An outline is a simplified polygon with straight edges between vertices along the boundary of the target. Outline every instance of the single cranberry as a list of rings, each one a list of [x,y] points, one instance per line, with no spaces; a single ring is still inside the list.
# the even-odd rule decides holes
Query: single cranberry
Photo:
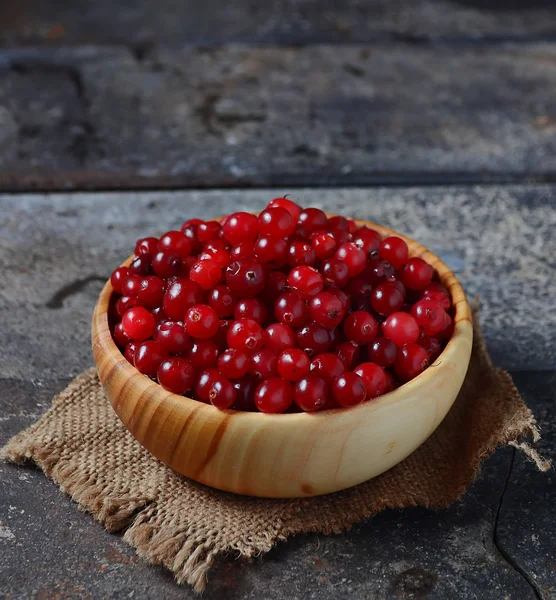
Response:
[[[159,306],[152,310],[151,309],[151,313],[155,319],[157,326],[161,323],[170,320],[166,314],[165,314],[162,306]]]
[[[135,257],[129,267],[129,274],[142,277],[152,273],[152,255],[148,254],[143,254]]]
[[[288,245],[285,239],[277,236],[262,235],[258,238],[254,245],[253,252],[257,259],[266,265],[275,268],[280,268],[286,264],[288,256]]]
[[[133,297],[137,296],[138,292],[142,278],[141,276],[130,274],[123,282],[122,287],[122,291],[123,295]]]
[[[309,373],[297,381],[294,386],[293,397],[295,404],[305,412],[314,412],[323,409],[327,402],[329,394],[328,385],[324,379],[313,373]]]
[[[315,208],[306,208],[299,216],[297,227],[299,232],[307,238],[309,237],[312,232],[321,229],[326,229],[328,221],[326,215],[322,210]]]
[[[408,246],[404,240],[396,236],[390,236],[382,241],[379,247],[379,255],[380,259],[387,261],[397,270],[403,267],[408,262]]]
[[[264,289],[260,294],[260,298],[270,306],[272,306],[280,294],[286,291],[287,285],[287,275],[280,271],[271,271],[266,274]]]
[[[444,286],[437,282],[431,281],[427,287],[422,291],[421,298],[423,299],[427,298],[439,302],[445,311],[449,310],[451,306],[451,300],[449,292]]]
[[[404,303],[404,297],[395,285],[388,283],[382,283],[373,289],[371,296],[371,307],[378,313],[386,316],[398,311],[400,311]]]
[[[279,375],[284,379],[292,382],[296,381],[307,374],[309,372],[311,363],[307,354],[302,350],[294,348],[286,349],[279,355],[277,363],[277,370]]]
[[[123,331],[128,335],[131,340],[138,341],[144,341],[151,337],[154,333],[156,325],[156,321],[150,312],[142,306],[137,306],[129,309],[124,315],[122,319],[122,323]]]
[[[350,298],[347,293],[338,288],[330,287],[326,289],[326,292],[332,294],[338,298],[342,304],[343,310],[346,315],[349,310],[351,305]]]
[[[187,310],[184,321],[187,332],[190,336],[199,339],[208,339],[212,337],[217,333],[219,326],[219,321],[217,313],[209,305],[199,304],[191,307]]]
[[[385,372],[385,373],[387,381],[387,386],[386,393],[388,393],[394,390],[397,386],[396,381],[394,377],[390,372],[386,371]]]
[[[283,413],[289,408],[293,400],[293,393],[291,385],[284,380],[278,377],[271,377],[260,383],[255,392],[255,404],[259,411],[266,413]]]
[[[236,397],[236,391],[233,384],[228,380],[221,377],[214,381],[209,392],[209,399],[213,406],[220,409],[226,409],[231,408],[235,401]]]
[[[234,410],[251,411],[255,410],[254,394],[259,383],[258,379],[250,375],[247,375],[233,382],[234,388],[236,391],[236,398],[233,406]]]
[[[312,360],[310,367],[311,372],[316,374],[330,384],[334,378],[336,378],[346,370],[343,361],[339,358],[337,354],[331,353],[321,353]]]
[[[180,229],[184,236],[188,238],[192,245],[192,253],[197,254],[201,251],[202,245],[197,238],[197,234],[198,226],[204,222],[199,219],[190,219],[183,224]]]
[[[265,286],[265,272],[263,267],[260,262],[253,258],[247,258],[232,262],[226,269],[226,282],[230,290],[234,295],[246,297],[256,296],[262,291]]]
[[[324,280],[322,275],[314,268],[306,266],[300,266],[293,268],[287,278],[288,285],[296,290],[303,298],[308,299],[316,295],[324,289]]]
[[[302,327],[296,330],[296,338],[297,346],[302,349],[311,357],[327,351],[332,343],[330,330],[319,324],[313,321],[309,321]]]
[[[137,295],[138,303],[147,308],[156,308],[162,304],[164,293],[164,286],[163,282],[159,277],[153,276],[147,276],[141,280]]]
[[[179,276],[183,270],[183,262],[180,256],[177,252],[170,250],[164,250],[166,251],[161,251],[154,255],[152,262],[152,267],[155,274],[162,278],[166,278],[174,276]]]
[[[429,357],[431,363],[439,356],[442,350],[442,346],[440,341],[434,337],[429,337],[421,333],[418,339],[418,344],[426,350]]]
[[[283,238],[287,238],[293,234],[296,228],[296,222],[288,210],[282,207],[270,207],[261,212],[258,218],[260,231],[260,235],[277,236]]]
[[[251,354],[261,349],[266,341],[266,336],[264,331],[259,324],[252,320],[243,318],[233,322],[228,330],[227,337],[228,347],[243,350]]]
[[[366,257],[372,252],[378,249],[381,241],[381,237],[379,233],[374,230],[366,228],[360,228],[354,235],[352,241],[354,244],[364,252]]]
[[[357,224],[353,219],[349,218],[347,219],[348,225],[348,232],[353,235],[354,234],[359,230],[359,226]]]
[[[203,290],[209,290],[218,284],[222,276],[222,269],[216,261],[206,258],[208,259],[197,261],[191,268],[189,278],[200,286]]]
[[[341,244],[335,254],[336,259],[346,264],[348,271],[350,277],[355,277],[362,273],[366,264],[366,256],[363,250],[358,247],[355,243],[347,242]]]
[[[337,245],[335,239],[330,233],[326,232],[327,233],[319,233],[312,236],[311,244],[315,257],[320,260],[324,260],[332,257],[336,249]]]
[[[355,369],[354,373],[360,376],[365,383],[368,398],[371,399],[377,397],[386,393],[387,387],[387,379],[383,368],[376,364],[368,362],[369,363],[363,363]]]
[[[296,338],[293,329],[288,325],[281,323],[272,323],[265,329],[266,339],[266,346],[273,349],[278,352],[290,348],[295,347],[296,343]]]
[[[138,344],[137,342],[130,342],[125,346],[124,356],[128,362],[134,365],[134,359]]]
[[[333,396],[338,405],[345,407],[354,406],[364,401],[367,397],[367,389],[364,379],[359,375],[353,372],[344,372],[335,378],[332,383],[331,390]]]
[[[389,339],[385,337],[382,337],[377,339],[368,346],[368,355],[369,361],[375,363],[384,368],[394,365],[397,356],[398,350],[397,346]]]
[[[321,271],[327,286],[330,287],[342,288],[349,282],[349,270],[346,264],[335,258],[332,258],[325,261],[321,267]]]
[[[195,384],[195,398],[200,401],[206,403],[210,403],[210,392],[214,383],[222,378],[217,369],[213,368],[205,368],[199,375]]]
[[[120,348],[124,348],[130,343],[131,339],[124,329],[122,322],[118,322],[115,326],[112,333],[113,338],[115,342]]]
[[[423,299],[414,304],[411,310],[411,314],[415,319],[426,335],[433,336],[440,332],[444,326],[445,320],[445,312],[440,303],[430,299]]]
[[[135,296],[121,296],[117,301],[115,307],[117,315],[121,318],[129,309],[135,306],[138,306],[139,304],[138,298]]]
[[[134,360],[135,367],[142,373],[152,378],[156,377],[159,366],[168,356],[158,341],[151,340],[140,343],[137,347]]]
[[[234,298],[227,286],[223,285],[218,285],[209,292],[208,299],[208,304],[217,314],[219,318],[231,317],[234,313]]]
[[[251,357],[251,362],[250,373],[260,379],[266,379],[277,375],[277,354],[275,350],[266,348],[254,353]]]
[[[227,250],[220,248],[214,248],[213,244],[214,244],[220,240],[216,240],[216,241],[208,243],[203,250],[199,255],[198,260],[202,261],[206,260],[210,260],[218,265],[222,269],[226,268],[230,264],[231,260],[230,256]],[[191,265],[191,269],[192,269],[195,263]]]
[[[384,283],[386,284],[393,285],[401,294],[405,302],[406,294],[407,296],[407,291],[405,287],[401,281],[394,275],[393,275],[386,278],[385,277]]]
[[[289,246],[288,255],[288,263],[290,267],[303,266],[301,265],[313,266],[316,259],[316,255],[311,245],[303,241],[296,241]]]
[[[221,225],[216,221],[207,221],[199,224],[197,228],[197,237],[200,242],[204,244],[213,240],[218,239],[219,234],[221,229]]]
[[[175,252],[183,259],[189,256],[193,248],[193,243],[189,238],[180,231],[170,231],[161,236],[159,241],[158,248],[161,251],[169,250]]]
[[[190,338],[183,323],[181,322],[165,321],[158,326],[154,337],[160,344],[165,351],[170,354],[182,354],[187,352],[191,346]]]
[[[211,340],[194,340],[192,345],[186,356],[196,368],[203,368],[214,367],[216,366],[219,352],[217,345]]]
[[[406,287],[412,290],[424,290],[430,283],[434,274],[433,268],[426,262],[422,258],[410,258],[401,272],[401,280]]]
[[[205,299],[205,293],[201,287],[196,283],[187,279],[178,279],[169,286],[164,295],[163,300],[163,307],[164,311],[169,318],[176,321],[183,320],[187,309],[196,304],[202,304]]]
[[[342,342],[336,349],[336,353],[344,365],[345,370],[351,370],[355,368],[360,362],[360,350],[359,346],[350,342]]]
[[[268,315],[268,311],[264,303],[258,298],[244,298],[237,303],[234,310],[234,318],[237,320],[245,318],[253,320],[260,324],[264,323],[267,319]]]
[[[154,255],[158,251],[158,247],[159,239],[152,237],[148,237],[137,240],[134,253],[138,256],[143,254],[147,254]]]
[[[309,317],[314,321],[328,328],[333,328],[339,325],[345,316],[346,311],[342,302],[337,296],[327,291],[323,291],[312,298],[309,305]]]
[[[444,340],[450,338],[453,332],[453,322],[451,316],[447,313],[445,313],[444,322],[443,328],[434,336],[440,340]]]
[[[413,316],[405,312],[397,312],[388,316],[382,325],[384,335],[395,343],[398,347],[402,347],[405,343],[413,343],[417,341],[419,334],[419,325]]]
[[[363,311],[355,311],[348,316],[344,322],[343,329],[348,340],[359,345],[365,345],[370,343],[376,338],[378,330],[378,325],[376,320],[370,313]]]
[[[298,222],[302,210],[300,206],[294,202],[286,198],[276,198],[268,204],[267,208],[273,208],[277,207],[284,208],[289,212],[293,219],[294,223]]]
[[[228,379],[238,379],[245,375],[249,371],[250,365],[250,358],[248,354],[242,350],[232,349],[228,349],[218,357],[218,369],[222,376]]]
[[[349,225],[348,221],[345,217],[341,216],[333,216],[328,219],[327,228],[329,230],[337,230],[349,233]]]
[[[190,361],[180,357],[172,357],[163,361],[158,368],[157,373],[157,378],[160,385],[167,390],[173,393],[181,395],[192,389],[195,383],[196,375],[195,370]]]
[[[123,283],[129,274],[129,270],[128,267],[120,267],[115,269],[111,275],[110,279],[112,287],[115,292],[119,294],[123,294]]]
[[[345,292],[351,297],[351,306],[353,310],[357,310],[370,311],[371,307],[371,299],[373,287],[364,277],[360,276],[350,280],[348,284],[345,288]]]
[[[256,216],[245,212],[237,212],[232,214],[228,217],[223,225],[222,230],[225,239],[233,246],[237,245],[242,242],[254,242],[259,233],[259,222]]]
[[[333,229],[328,231],[328,232],[334,239],[336,243],[337,247],[339,247],[345,243],[351,242],[351,235],[346,231],[335,229]]]
[[[398,377],[404,381],[409,381],[418,375],[428,367],[430,363],[430,358],[425,348],[415,343],[408,343],[401,348],[398,354],[395,365],[395,370]]]
[[[276,318],[282,323],[294,328],[301,326],[307,319],[308,313],[308,308],[306,302],[296,294],[291,292],[286,292],[278,297],[274,306],[274,313]]]

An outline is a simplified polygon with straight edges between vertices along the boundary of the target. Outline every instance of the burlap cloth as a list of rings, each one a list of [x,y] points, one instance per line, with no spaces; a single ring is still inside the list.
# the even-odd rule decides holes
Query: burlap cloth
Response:
[[[533,415],[520,397],[508,373],[493,367],[486,351],[481,333],[476,327],[473,353],[465,383],[452,409],[433,435],[407,459],[381,476],[343,492],[307,499],[278,500],[243,497],[210,489],[177,474],[160,463],[137,443],[122,425],[104,395],[94,368],[82,373],[54,400],[51,409],[35,424],[13,438],[2,450],[1,457],[16,464],[31,459],[85,510],[89,511],[111,532],[125,530],[124,538],[149,562],[164,565],[173,572],[179,584],[186,581],[198,591],[204,590],[207,574],[217,554],[226,553],[248,557],[269,551],[276,542],[302,532],[337,533],[386,508],[400,508],[418,505],[431,508],[445,507],[456,500],[474,480],[482,461],[498,447],[510,444],[521,449],[544,471],[549,466],[523,438],[538,440],[539,435]]]

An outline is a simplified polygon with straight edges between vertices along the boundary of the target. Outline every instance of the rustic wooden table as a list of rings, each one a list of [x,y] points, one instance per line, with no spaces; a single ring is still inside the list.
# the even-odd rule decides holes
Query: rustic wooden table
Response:
[[[508,368],[539,422],[544,437],[538,448],[547,457],[556,458],[556,421],[553,401],[556,384],[556,104],[556,9],[549,0],[480,1],[476,0],[280,1],[227,3],[162,0],[141,3],[46,0],[4,0],[0,25],[0,444],[47,409],[52,395],[91,363],[88,332],[91,310],[102,283],[137,237],[175,227],[190,216],[212,217],[233,209],[255,210],[271,197],[288,192],[305,203],[380,222],[408,233],[442,256],[457,273],[471,296],[480,293],[486,340],[496,366]],[[556,477],[539,473],[516,451],[507,448],[492,455],[468,493],[450,509],[387,511],[339,536],[301,535],[247,566],[243,561],[222,560],[211,575],[205,599],[412,598],[556,598]],[[176,587],[167,571],[145,565],[118,535],[107,534],[37,470],[0,464],[0,599],[194,598],[190,589]]]

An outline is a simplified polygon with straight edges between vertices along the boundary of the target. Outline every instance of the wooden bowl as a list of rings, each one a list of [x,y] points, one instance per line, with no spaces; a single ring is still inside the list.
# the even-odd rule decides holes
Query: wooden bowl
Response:
[[[379,475],[404,459],[430,436],[450,409],[462,385],[469,363],[473,338],[471,312],[464,293],[455,276],[439,258],[409,238],[373,223],[357,221],[387,235],[399,235],[409,244],[410,256],[421,256],[436,269],[441,281],[451,292],[455,314],[453,336],[436,362],[416,378],[384,396],[351,408],[343,408],[314,413],[269,415],[256,412],[224,411],[198,401],[171,393],[141,374],[126,360],[113,341],[109,329],[107,311],[113,290],[108,280],[95,307],[92,323],[92,349],[99,376],[112,406],[125,426],[144,447],[161,461],[176,471],[208,486],[240,494],[264,497],[302,497],[323,494],[347,488]]]

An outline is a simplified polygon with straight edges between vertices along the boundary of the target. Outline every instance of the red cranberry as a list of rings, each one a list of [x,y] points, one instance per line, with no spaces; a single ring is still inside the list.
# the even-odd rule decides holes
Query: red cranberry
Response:
[[[311,246],[317,259],[322,260],[330,258],[333,256],[337,246],[335,239],[329,232],[316,234],[312,237]]]
[[[202,304],[205,298],[205,294],[201,287],[196,283],[187,279],[178,279],[169,286],[163,297],[163,307],[164,311],[169,318],[176,321],[183,320],[187,309],[196,304]]]
[[[235,246],[234,246],[230,252],[230,257],[232,261],[252,257],[254,253],[254,244],[251,242],[243,242]]]
[[[415,343],[408,343],[401,348],[398,354],[395,364],[395,370],[398,377],[404,381],[408,381],[418,375],[428,367],[430,362],[429,356],[425,348]]]
[[[222,378],[217,369],[213,368],[207,368],[199,374],[195,386],[195,397],[196,399],[206,403],[210,403],[210,392],[214,383]]]
[[[131,307],[138,306],[139,302],[137,296],[121,296],[117,301],[115,306],[117,315],[121,318]]]
[[[158,247],[159,239],[152,237],[149,237],[137,240],[134,253],[137,256],[145,254],[154,255],[158,251]]]
[[[119,294],[123,294],[123,283],[129,274],[129,270],[128,267],[120,267],[115,269],[111,275],[110,279],[112,287],[115,292]]]
[[[203,290],[209,290],[219,283],[222,276],[222,269],[216,261],[209,259],[203,259],[205,260],[200,260],[192,265],[189,276],[191,280],[198,284]]]
[[[194,385],[196,376],[195,370],[191,362],[183,358],[177,357],[172,357],[163,361],[158,368],[157,373],[157,378],[160,385],[167,390],[180,395],[192,389]]]
[[[306,237],[309,237],[311,233],[319,229],[326,229],[328,221],[326,215],[322,210],[315,208],[306,208],[299,216],[297,226],[300,233]]]
[[[159,277],[153,276],[147,276],[141,280],[138,292],[137,293],[137,299],[139,304],[147,308],[156,308],[162,304],[164,293],[164,286],[162,281]]]
[[[297,381],[294,386],[293,397],[295,404],[305,412],[314,412],[324,408],[327,402],[329,394],[328,386],[324,379],[313,373],[310,373]]]
[[[255,410],[254,396],[256,388],[260,381],[251,375],[247,375],[233,382],[236,393],[236,398],[233,406],[234,410],[251,411]]]
[[[122,322],[115,324],[115,326],[112,334],[115,342],[120,348],[124,348],[130,343],[131,339],[129,335],[125,331]]]
[[[287,278],[286,274],[280,271],[272,271],[266,275],[266,282],[263,290],[260,295],[260,298],[270,306],[275,302],[279,295],[285,291],[287,286]]]
[[[134,360],[136,351],[138,344],[139,343],[134,342],[130,342],[125,346],[124,356],[127,360],[127,361],[133,365],[134,365]]]
[[[223,285],[218,285],[209,292],[208,304],[217,314],[219,318],[231,317],[234,313],[234,298],[227,286]]]
[[[436,338],[427,336],[421,333],[418,340],[418,344],[422,346],[426,350],[429,357],[431,363],[441,354],[442,348],[440,341]]]
[[[330,287],[325,290],[329,293],[332,294],[338,298],[342,304],[343,310],[346,315],[350,307],[351,303],[350,298],[344,291],[337,288]]]
[[[412,290],[424,290],[430,283],[434,274],[433,268],[421,258],[411,258],[404,267],[401,272],[401,279],[403,284],[408,288]]]
[[[373,289],[371,296],[371,307],[378,313],[386,316],[398,311],[400,311],[404,303],[404,297],[395,285],[388,283],[382,283]]]
[[[260,379],[266,379],[277,375],[277,355],[274,350],[265,348],[254,353],[251,357],[251,362],[250,373]]]
[[[250,365],[250,359],[248,354],[242,350],[232,349],[228,349],[219,356],[218,361],[218,369],[222,376],[228,379],[238,379],[245,375],[249,371]]]
[[[370,313],[363,311],[355,311],[346,318],[343,326],[345,335],[349,341],[361,345],[365,345],[371,343],[376,337],[378,330],[378,325],[375,319]]]
[[[134,361],[135,367],[142,373],[152,378],[156,377],[158,368],[162,362],[166,359],[167,355],[158,341],[148,340],[138,345],[136,351]]]
[[[285,208],[289,212],[293,219],[294,223],[297,223],[298,220],[302,211],[301,207],[294,202],[286,198],[276,198],[269,203],[267,208],[271,208],[278,207]]]
[[[453,323],[452,319],[449,314],[445,313],[444,322],[443,328],[437,333],[435,337],[441,340],[449,339],[453,332]]]
[[[337,230],[349,233],[349,225],[348,221],[345,217],[341,216],[333,216],[328,219],[327,226],[328,230]]]
[[[336,348],[336,353],[344,365],[345,370],[352,370],[359,364],[360,360],[360,350],[358,346],[350,342],[343,342]]]
[[[349,282],[349,271],[347,265],[335,258],[332,258],[325,261],[321,267],[321,271],[324,278],[325,282],[328,287],[342,288]]]
[[[178,276],[182,273],[183,267],[183,263],[181,257],[177,252],[170,250],[164,250],[166,251],[161,251],[154,255],[152,262],[152,268],[155,274],[162,278],[166,278],[174,276]]]
[[[258,218],[260,231],[260,235],[277,236],[283,238],[287,238],[293,234],[296,228],[296,222],[289,211],[283,207],[270,207],[261,212]]]
[[[228,347],[243,350],[251,354],[261,349],[266,341],[265,333],[261,326],[253,320],[243,318],[233,322],[228,331],[227,337]]]
[[[187,357],[196,368],[201,368],[216,367],[218,356],[219,351],[217,346],[212,340],[195,340],[187,354]]]
[[[385,373],[387,381],[387,386],[386,393],[388,393],[392,391],[397,387],[395,378],[393,376],[390,372],[386,371],[385,372]]]
[[[237,320],[244,318],[253,320],[261,324],[267,320],[268,312],[266,306],[259,298],[246,298],[239,301],[235,307],[234,314],[234,318]]]
[[[130,308],[124,315],[122,319],[122,327],[124,332],[128,335],[131,340],[138,341],[148,340],[154,333],[156,325],[155,319],[149,311],[143,307],[137,306],[136,307]]]
[[[122,291],[123,295],[128,296],[132,296],[132,297],[136,296],[139,289],[142,278],[141,276],[130,274],[123,282],[122,287]]]
[[[367,397],[367,389],[364,379],[358,374],[351,372],[345,372],[335,378],[331,387],[331,391],[334,398],[338,405],[345,407],[354,406],[364,401]]]
[[[158,246],[158,250],[164,251],[169,250],[175,252],[183,259],[190,255],[193,247],[192,241],[180,231],[170,231],[161,236]]]
[[[310,244],[303,241],[298,241],[293,243],[289,246],[288,255],[288,263],[290,267],[303,266],[301,265],[313,266],[315,262],[316,258],[315,252]]]
[[[387,387],[387,380],[384,369],[378,365],[373,363],[363,363],[355,369],[354,373],[360,376],[363,380],[365,384],[367,392],[367,397],[370,399],[377,397],[386,393]]]
[[[371,307],[371,297],[373,289],[372,285],[362,277],[358,277],[349,281],[349,282],[345,289],[346,293],[351,297],[351,305],[354,310],[358,310],[369,311]]]
[[[337,296],[327,291],[323,291],[312,298],[309,305],[309,317],[313,320],[328,328],[333,328],[339,325],[343,319],[346,311],[342,302]]]
[[[308,299],[314,296],[323,290],[324,286],[324,280],[322,276],[317,270],[307,266],[294,267],[290,273],[287,280],[289,286],[295,289],[303,298]]]
[[[388,367],[393,365],[397,357],[398,349],[396,345],[389,339],[385,337],[377,339],[368,346],[368,357],[371,362],[375,363],[384,368]]]
[[[440,284],[436,282],[432,282],[422,291],[421,298],[423,299],[427,298],[439,302],[444,310],[447,311],[451,306],[451,300],[450,295],[448,291],[445,287]]]
[[[287,261],[288,251],[288,245],[285,239],[277,236],[260,236],[256,242],[255,242],[253,251],[256,258],[266,265],[275,268],[279,268],[285,265]]]
[[[306,302],[295,293],[287,292],[278,297],[274,306],[274,313],[278,321],[294,328],[301,326],[307,319],[308,313],[308,308]]]
[[[236,391],[232,383],[228,380],[222,377],[213,381],[208,396],[210,401],[216,408],[223,409],[231,408],[235,401],[236,397]]]
[[[267,327],[265,331],[266,335],[266,344],[268,348],[271,348],[278,352],[295,346],[296,340],[295,333],[291,327],[282,323],[273,323]]]
[[[313,321],[309,321],[302,327],[296,330],[296,338],[297,346],[305,351],[310,357],[327,351],[332,343],[331,335],[329,330],[321,325]]]
[[[247,258],[232,262],[226,269],[226,282],[230,290],[234,295],[246,297],[257,296],[263,289],[265,285],[265,273],[261,263],[253,258]]]
[[[129,267],[129,274],[142,277],[152,273],[152,256],[149,254],[143,254],[135,257]]]
[[[259,411],[266,413],[283,413],[289,408],[293,400],[293,393],[291,385],[279,377],[271,377],[260,383],[255,392],[255,404]]]
[[[284,379],[292,382],[296,381],[308,373],[310,369],[310,360],[307,354],[302,350],[294,348],[286,349],[279,355],[277,363],[277,370],[279,375]]]
[[[430,299],[423,299],[414,304],[411,310],[411,314],[415,319],[426,335],[433,336],[440,332],[444,326],[445,320],[445,312],[440,303]]]
[[[366,228],[361,228],[353,237],[352,242],[364,252],[365,256],[369,256],[370,253],[378,249],[381,241],[381,237],[379,233],[374,230]]]
[[[336,259],[346,264],[348,271],[350,277],[355,277],[362,273],[365,268],[366,262],[366,255],[356,244],[349,242],[341,244],[335,254]]]
[[[222,228],[223,234],[227,241],[233,246],[237,245],[242,242],[254,242],[259,233],[259,222],[256,216],[245,212],[237,212],[230,215],[226,220]]]
[[[197,237],[199,241],[204,244],[213,240],[217,240],[221,229],[221,225],[216,221],[207,221],[199,224],[197,228]]]
[[[185,317],[185,326],[188,334],[193,337],[199,339],[207,339],[213,337],[219,329],[219,321],[217,313],[208,305],[199,304],[191,307],[187,310]]]
[[[387,261],[397,270],[403,267],[408,262],[408,247],[405,241],[396,236],[391,236],[382,241],[379,247],[379,255],[380,259]]]
[[[184,324],[180,322],[165,321],[158,326],[155,335],[155,340],[159,342],[163,349],[170,354],[181,354],[187,352],[191,345],[189,336],[186,331]]]
[[[311,372],[322,378],[328,383],[332,383],[333,379],[342,374],[345,370],[344,362],[334,353],[321,353],[312,360],[310,367]]]
[[[419,334],[419,326],[414,317],[407,313],[403,312],[396,312],[389,316],[382,325],[384,335],[395,343],[398,347],[402,347],[405,343],[413,343],[417,341]]]
[[[233,321],[231,320],[219,320],[219,327],[217,333],[210,339],[217,345],[219,353],[220,353],[228,349],[227,340],[227,334],[230,326]]]

